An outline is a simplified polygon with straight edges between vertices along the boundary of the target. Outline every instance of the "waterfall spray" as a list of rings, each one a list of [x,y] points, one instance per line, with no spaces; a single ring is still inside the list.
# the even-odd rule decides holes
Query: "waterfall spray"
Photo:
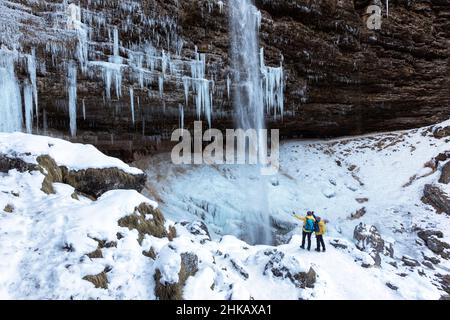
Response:
[[[233,75],[233,99],[236,117],[236,126],[244,130],[253,129],[258,132],[257,145],[249,145],[247,150],[258,153],[260,161],[267,157],[267,142],[262,131],[265,127],[263,91],[261,86],[262,78],[260,67],[259,43],[258,39],[261,20],[261,13],[253,4],[253,0],[230,0],[229,4],[231,43],[231,60]],[[267,193],[264,181],[256,186],[259,190],[252,187],[247,190],[249,201],[256,203],[254,212],[245,213],[243,220],[244,233],[243,237],[246,241],[254,243],[271,243],[271,237]]]

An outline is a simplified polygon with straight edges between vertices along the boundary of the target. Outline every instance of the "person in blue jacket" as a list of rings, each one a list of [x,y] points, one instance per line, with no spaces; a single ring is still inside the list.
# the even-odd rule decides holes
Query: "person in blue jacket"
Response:
[[[315,221],[314,212],[310,211],[308,211],[305,217],[301,217],[295,214],[294,213],[294,217],[303,222],[302,244],[300,248],[305,249],[305,244],[306,240],[308,241],[307,248],[309,252],[311,248],[311,237],[313,233],[315,230]]]

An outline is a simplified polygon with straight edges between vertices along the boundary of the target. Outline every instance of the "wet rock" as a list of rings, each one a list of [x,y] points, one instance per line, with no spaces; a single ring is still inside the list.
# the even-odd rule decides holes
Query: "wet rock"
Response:
[[[441,190],[438,186],[427,184],[424,188],[424,195],[421,201],[426,204],[430,205],[439,213],[443,213],[450,214],[450,200],[447,194]]]
[[[417,267],[421,265],[420,264],[417,260],[413,259],[412,258],[407,256],[403,256],[402,258],[402,262],[403,262],[405,266],[413,267]]]

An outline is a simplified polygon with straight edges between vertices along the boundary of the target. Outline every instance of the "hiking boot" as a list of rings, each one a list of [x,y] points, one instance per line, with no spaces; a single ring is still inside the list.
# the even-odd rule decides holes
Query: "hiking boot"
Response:
[[[305,247],[304,246],[300,246],[301,249],[305,249]]]
[[[315,251],[320,252],[322,250],[318,249],[315,249]]]

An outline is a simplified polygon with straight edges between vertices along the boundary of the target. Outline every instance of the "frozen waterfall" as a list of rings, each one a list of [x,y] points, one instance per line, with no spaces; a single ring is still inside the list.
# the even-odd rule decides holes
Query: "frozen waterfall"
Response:
[[[249,145],[247,151],[252,152],[257,152],[259,159],[264,161],[267,156],[267,140],[262,131],[265,127],[264,99],[262,85],[260,51],[258,38],[261,21],[261,14],[251,0],[230,0],[230,6],[229,10],[231,39],[231,56],[233,76],[233,100],[236,117],[236,126],[244,130],[253,129],[258,131],[258,145]],[[244,190],[248,195],[248,201],[255,203],[253,212],[248,212],[242,217],[243,223],[242,238],[251,243],[271,243],[271,228],[270,224],[267,194],[265,183],[260,183],[257,192],[251,188]]]
[[[21,131],[22,127],[22,106],[20,86],[16,77],[14,67],[15,63],[13,54],[8,52],[0,51],[0,132],[8,132]]]

